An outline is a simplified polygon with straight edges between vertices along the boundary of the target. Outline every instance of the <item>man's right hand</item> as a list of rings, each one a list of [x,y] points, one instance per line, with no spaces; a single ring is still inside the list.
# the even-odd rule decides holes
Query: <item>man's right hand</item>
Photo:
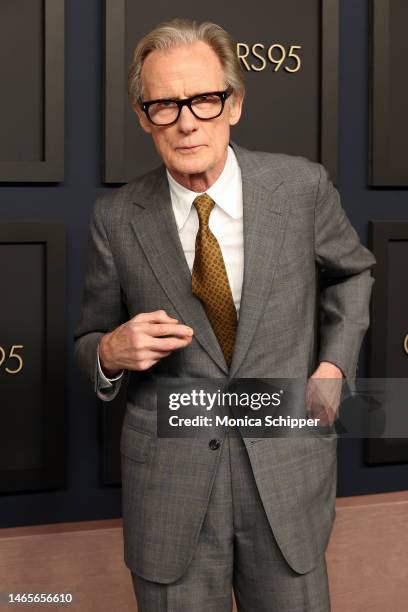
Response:
[[[167,315],[163,309],[153,312],[139,314],[102,337],[99,346],[99,357],[102,369],[108,378],[112,378],[119,374],[122,369],[137,371],[147,370],[161,359],[171,354],[174,350],[186,347],[191,342],[193,334],[192,328],[178,322],[178,320]]]

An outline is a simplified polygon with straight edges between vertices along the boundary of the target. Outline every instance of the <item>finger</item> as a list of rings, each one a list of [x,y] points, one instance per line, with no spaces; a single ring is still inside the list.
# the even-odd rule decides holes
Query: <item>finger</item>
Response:
[[[177,337],[162,338],[158,338],[150,337],[149,348],[156,351],[171,351],[186,347],[191,341],[192,337],[175,338]]]
[[[132,321],[139,322],[163,323],[174,322],[179,321],[174,317],[169,316],[164,309],[161,309],[156,311],[144,313],[140,313],[131,319]]]
[[[154,337],[173,336],[179,338],[191,337],[193,334],[192,328],[186,325],[179,323],[152,323],[148,328],[148,334]]]
[[[155,360],[157,361],[171,354],[172,351],[158,350],[153,350],[150,349],[140,352],[138,358],[141,361],[151,360]]]
[[[137,363],[128,368],[129,370],[138,371],[145,371],[149,369],[159,361],[158,359],[154,360],[149,360],[145,359],[147,360],[142,360],[135,362]]]
[[[310,384],[310,380],[306,387],[305,396],[305,403],[307,411],[310,411],[311,405],[312,405],[313,391],[311,383]]]

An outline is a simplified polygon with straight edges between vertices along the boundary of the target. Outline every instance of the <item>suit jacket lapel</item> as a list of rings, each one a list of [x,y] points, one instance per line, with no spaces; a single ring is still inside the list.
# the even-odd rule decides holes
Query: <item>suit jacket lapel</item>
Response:
[[[196,339],[212,358],[224,373],[228,373],[228,368],[216,337],[200,300],[193,295],[191,289],[191,275],[179,236],[173,211],[165,168],[161,166],[157,171],[156,178],[145,192],[133,193],[134,204],[131,223],[141,247],[144,251],[154,274],[179,315],[181,322],[192,327]]]
[[[238,325],[233,357],[229,373],[230,379],[236,376],[248,350],[258,322],[266,304],[277,265],[287,222],[289,205],[284,181],[277,172],[275,176],[269,165],[263,169],[261,159],[256,154],[231,143],[241,168],[243,191],[244,272]],[[268,171],[268,188],[261,185],[262,173]]]

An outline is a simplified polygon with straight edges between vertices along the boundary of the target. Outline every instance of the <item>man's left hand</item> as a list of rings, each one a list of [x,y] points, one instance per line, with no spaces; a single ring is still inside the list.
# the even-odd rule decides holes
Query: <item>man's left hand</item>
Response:
[[[311,418],[319,419],[319,426],[324,427],[331,426],[336,419],[341,397],[343,373],[337,366],[329,362],[321,362],[318,367],[309,379],[306,389],[306,408]]]

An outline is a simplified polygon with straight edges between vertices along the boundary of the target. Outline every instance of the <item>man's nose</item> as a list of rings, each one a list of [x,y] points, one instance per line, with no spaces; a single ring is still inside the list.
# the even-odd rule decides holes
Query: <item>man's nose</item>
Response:
[[[177,123],[180,130],[185,133],[189,133],[197,129],[198,125],[198,119],[194,116],[192,112],[187,106],[183,106]]]

